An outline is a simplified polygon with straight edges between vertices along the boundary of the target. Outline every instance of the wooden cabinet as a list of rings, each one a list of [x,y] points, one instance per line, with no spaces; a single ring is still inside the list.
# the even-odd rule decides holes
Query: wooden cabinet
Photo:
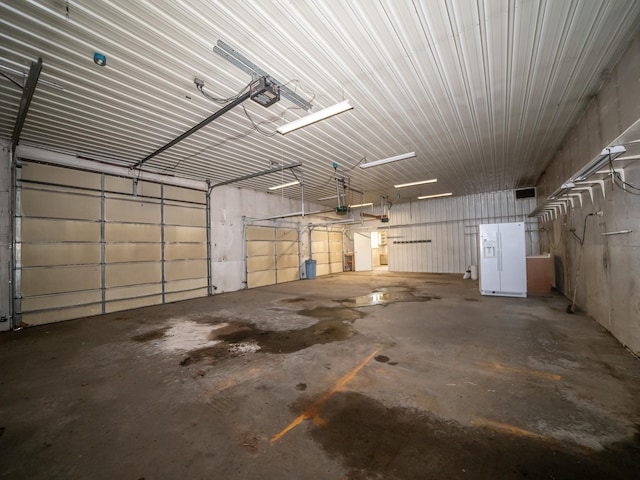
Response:
[[[344,267],[343,271],[345,272],[354,271],[354,253],[345,253],[344,256]]]

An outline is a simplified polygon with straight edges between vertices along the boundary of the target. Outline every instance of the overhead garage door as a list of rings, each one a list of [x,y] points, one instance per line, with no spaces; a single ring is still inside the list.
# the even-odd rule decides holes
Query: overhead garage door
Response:
[[[64,168],[26,162],[22,166],[18,195],[21,215],[17,218],[18,284],[17,310],[25,324],[35,325],[207,295],[208,290],[206,201],[205,192],[145,182],[134,184],[133,180]]]
[[[245,230],[247,287],[251,288],[291,281],[299,279],[299,233],[297,229],[265,226],[247,226]]]
[[[316,227],[312,230],[311,237],[312,258],[316,261],[316,275],[320,276],[343,271],[343,254],[342,231],[331,230],[329,227]]]

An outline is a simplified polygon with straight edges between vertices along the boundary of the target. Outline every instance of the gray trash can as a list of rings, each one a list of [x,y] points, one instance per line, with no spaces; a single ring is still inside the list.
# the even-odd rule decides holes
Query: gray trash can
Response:
[[[316,277],[316,260],[310,259],[312,260],[305,260],[305,269],[306,279],[315,279]]]

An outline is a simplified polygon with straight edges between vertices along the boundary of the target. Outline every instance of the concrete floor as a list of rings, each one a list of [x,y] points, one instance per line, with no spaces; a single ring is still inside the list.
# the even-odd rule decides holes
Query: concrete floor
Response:
[[[588,316],[566,314],[567,299],[557,294],[519,299],[479,296],[476,282],[449,275],[369,273],[343,274],[0,334],[0,479],[409,479],[428,478],[505,479],[509,478],[580,479],[638,478],[640,467],[640,362]]]

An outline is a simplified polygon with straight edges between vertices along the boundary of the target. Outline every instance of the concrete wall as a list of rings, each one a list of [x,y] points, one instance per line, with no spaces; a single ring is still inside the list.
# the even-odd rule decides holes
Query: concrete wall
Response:
[[[0,331],[8,330],[10,326],[11,296],[11,257],[12,253],[11,226],[11,162],[10,145],[8,141],[0,139]]]
[[[605,193],[598,186],[592,202],[588,194],[583,195],[584,204],[541,226],[541,243],[543,251],[550,251],[554,258],[556,287],[571,299],[577,284],[577,305],[611,332],[623,344],[635,353],[640,355],[640,197],[626,193],[605,179]],[[538,183],[539,198],[545,198],[632,125],[640,119],[640,36],[637,36],[581,118],[565,140]],[[640,187],[640,160],[625,167],[626,181]],[[586,217],[584,249],[580,258],[580,244],[571,231],[581,237]],[[629,234],[606,236],[601,234],[621,230],[634,230]],[[602,212],[602,215],[587,216],[595,212]]]

